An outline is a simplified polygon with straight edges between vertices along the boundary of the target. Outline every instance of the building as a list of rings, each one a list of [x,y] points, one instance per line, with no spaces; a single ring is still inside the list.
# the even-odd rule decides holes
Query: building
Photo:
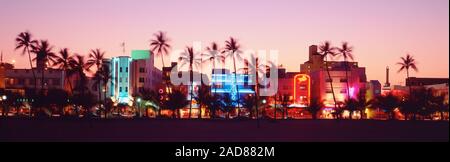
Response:
[[[154,66],[154,55],[148,50],[133,50],[131,56],[132,57],[130,78],[131,82],[132,94],[135,95],[144,92],[144,89],[151,90],[157,90],[159,85],[161,84],[162,78],[162,71],[158,69]]]
[[[373,99],[376,97],[381,95],[382,93],[381,83],[377,80],[370,80],[367,84],[367,90],[365,98],[368,100]],[[390,85],[389,86],[390,88]]]
[[[318,52],[318,48],[315,44],[309,47],[309,60],[304,63],[300,65],[300,73],[306,74],[311,77],[311,98],[317,98],[323,100],[326,107],[334,107],[333,91],[336,98],[336,102],[339,103],[345,102],[348,95],[352,98],[356,98],[360,95],[366,95],[366,88],[367,80],[364,67],[359,67],[357,62],[332,61],[328,61],[328,67],[326,67],[326,63],[323,58]],[[325,68],[328,68],[331,78],[330,80],[327,71]],[[333,85],[333,89],[329,86],[331,81]],[[348,88],[347,85],[347,79],[346,74],[348,77]]]
[[[286,69],[282,68],[279,68],[278,89],[278,94],[281,95],[288,95],[292,101],[291,107],[305,107],[310,104],[311,96],[311,79],[309,75],[303,74],[299,72],[286,72]]]
[[[154,66],[154,55],[148,50],[133,50],[131,53],[131,57],[127,56],[114,57],[109,60],[105,60],[104,62],[109,65],[112,76],[110,83],[108,83],[108,95],[117,103],[126,103],[130,104],[133,100],[133,96],[137,96],[145,90],[158,90],[158,89],[162,83],[162,72]]]
[[[415,87],[419,87],[429,85],[442,84],[449,83],[449,78],[422,78],[410,77],[406,79],[406,86],[410,86],[414,88]]]
[[[239,97],[240,98],[242,99],[247,95],[252,94],[256,93],[255,92],[252,85],[253,81],[249,75],[245,74],[237,74],[235,77],[235,74],[230,72],[230,70],[226,69],[215,69],[214,72],[211,77],[211,92],[214,93],[221,95],[230,95],[230,96],[233,101],[237,101]]]
[[[109,87],[109,96],[112,97],[113,101],[117,102],[118,103],[129,103],[132,99],[130,88],[131,84],[130,83],[130,71],[131,57],[127,56],[120,56],[118,57],[113,57],[110,62],[110,68],[112,76]]]
[[[4,74],[0,74],[2,78],[3,83],[1,85],[3,85],[5,90],[19,93],[24,94],[26,90],[35,88],[35,80],[31,69],[4,69]],[[64,89],[64,79],[65,75],[64,71],[57,69],[47,69],[43,71],[34,69],[35,74],[36,78],[36,87],[39,91],[42,87],[42,82],[44,86],[43,89]],[[44,78],[43,82],[42,81],[42,75]],[[41,73],[44,72],[44,75]]]

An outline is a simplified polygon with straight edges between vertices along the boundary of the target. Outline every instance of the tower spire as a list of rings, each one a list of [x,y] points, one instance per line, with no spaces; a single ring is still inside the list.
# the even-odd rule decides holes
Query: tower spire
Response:
[[[122,42],[121,46],[123,51],[122,50],[124,56],[126,53],[125,42]]]

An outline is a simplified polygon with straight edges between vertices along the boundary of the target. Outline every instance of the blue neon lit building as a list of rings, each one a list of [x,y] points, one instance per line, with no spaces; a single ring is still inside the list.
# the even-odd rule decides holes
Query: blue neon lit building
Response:
[[[238,96],[239,94],[241,98],[245,96],[250,94],[254,94],[255,92],[251,86],[253,82],[250,76],[246,74],[237,74],[237,80],[235,79],[235,75],[232,73],[227,69],[216,69],[212,75],[211,78],[211,89],[212,93],[216,93],[222,95],[226,94],[230,94],[232,99],[232,100],[236,101],[238,100]]]
[[[112,78],[110,82],[109,90],[109,94],[116,102],[121,103],[127,103],[131,100],[130,83],[130,66],[132,59],[131,57],[125,56],[121,56],[117,57],[113,57],[110,62],[110,68],[112,76]]]

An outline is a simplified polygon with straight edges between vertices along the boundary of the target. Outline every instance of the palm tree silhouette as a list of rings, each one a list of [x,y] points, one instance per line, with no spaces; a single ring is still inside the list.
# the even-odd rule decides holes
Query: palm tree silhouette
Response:
[[[210,47],[207,47],[207,52],[206,54],[202,54],[202,56],[206,56],[208,58],[204,61],[208,61],[212,63],[213,74],[216,67],[216,62],[223,63],[224,63],[225,59],[225,58],[219,50],[220,50],[217,43],[213,42]],[[212,88],[213,87],[215,91],[213,92],[215,93],[217,92],[217,88],[215,87],[215,83],[213,80],[212,84]]]
[[[199,106],[199,111],[198,118],[200,119],[202,118],[201,113],[202,115],[202,107],[207,104],[205,103],[208,102],[210,97],[211,97],[210,88],[207,87],[209,86],[204,85],[200,85],[198,89],[198,93],[195,99],[198,102]]]
[[[188,64],[189,66],[190,84],[191,84],[190,93],[190,97],[189,118],[191,118],[192,109],[193,93],[194,86],[193,73],[193,68],[194,64],[197,68],[200,63],[201,65],[201,60],[196,58],[197,57],[195,53],[194,52],[193,47],[186,47],[185,51],[180,54],[179,60],[181,63],[180,67],[185,66],[183,65]]]
[[[281,104],[283,107],[283,113],[282,115],[283,119],[287,118],[289,117],[288,110],[289,103],[291,102],[291,96],[288,94],[282,94],[280,100],[281,100]]]
[[[349,98],[345,100],[344,103],[344,108],[349,111],[349,119],[352,119],[352,117],[354,113],[354,112],[358,110],[358,100],[357,100],[353,98]]]
[[[407,54],[406,57],[401,57],[401,60],[403,61],[396,63],[401,66],[399,70],[397,71],[400,72],[406,70],[407,77],[406,79],[410,78],[409,71],[410,68],[417,72],[418,71],[417,64],[414,58],[409,54]],[[409,92],[411,96],[412,94],[412,92],[411,85],[409,85]]]
[[[240,45],[235,38],[231,37],[230,36],[229,40],[225,41],[225,50],[222,52],[225,53],[225,57],[232,57],[234,70],[234,80],[237,85],[237,76],[236,59],[242,59],[240,55],[243,52],[240,50],[241,46]],[[238,102],[240,99],[239,90],[239,86],[236,86],[236,90],[238,95]],[[239,104],[236,106],[239,107]]]
[[[37,87],[37,80],[36,75],[34,71],[33,66],[31,54],[31,50],[35,48],[37,45],[38,41],[33,39],[31,34],[27,31],[19,34],[16,39],[16,45],[15,50],[22,49],[22,55],[28,54],[29,62],[31,71],[32,71],[34,82],[34,88],[36,91]],[[31,116],[31,113],[30,114]]]
[[[391,93],[388,94],[384,96],[377,96],[375,100],[374,101],[373,106],[385,110],[385,112],[389,113],[389,118],[391,119],[395,119],[395,114],[394,110],[398,107],[400,106],[400,99]]]
[[[98,99],[99,105],[101,102],[101,90],[103,77],[102,72],[103,69],[102,68],[105,52],[100,50],[100,49],[91,50],[91,51],[89,55],[89,58],[86,64],[87,64],[88,68],[90,68],[95,65],[95,66],[97,69],[96,73],[94,75],[94,80],[96,81],[94,85],[96,85],[97,86],[99,95],[98,94]],[[105,82],[104,84],[106,84]]]
[[[341,48],[338,48],[339,53],[337,54],[344,58],[344,63],[346,79],[347,89],[347,98],[350,99],[350,95],[349,88],[350,90],[349,83],[348,73],[349,69],[349,64],[348,59],[353,60],[353,56],[352,51],[353,53],[353,47],[349,46],[348,43],[349,42],[343,42]]]
[[[85,93],[86,86],[85,88],[85,86],[87,82],[87,77],[85,73],[90,71],[89,65],[87,64],[85,59],[84,56],[83,56],[76,54],[73,58],[72,56],[69,62],[72,69],[77,73],[79,78],[78,83],[77,89],[83,96]]]
[[[334,91],[333,85],[333,81],[331,77],[330,71],[329,70],[328,57],[333,57],[336,55],[335,48],[330,45],[332,44],[328,41],[326,41],[326,42],[319,46],[319,55],[320,53],[323,59],[324,57],[325,61],[325,68],[327,72],[328,77],[331,89],[334,102],[335,108],[336,110],[337,106],[337,103]]]
[[[164,56],[167,56],[172,45],[168,44],[170,40],[167,37],[166,33],[161,31],[157,32],[159,33],[154,34],[155,39],[152,39],[150,45],[152,53],[156,54],[156,55],[161,57],[161,61],[164,68],[165,67],[164,60]]]
[[[246,71],[244,72],[247,74],[255,74],[254,81],[255,82],[254,86],[255,94],[255,98],[256,102],[258,102],[260,98],[259,94],[260,86],[259,80],[260,76],[266,74],[267,70],[268,67],[270,67],[266,64],[261,63],[260,59],[259,57],[255,57],[252,53],[252,55],[250,55],[250,60],[246,59],[244,60],[245,66],[246,67],[242,69]],[[259,116],[259,111],[258,104],[256,104],[256,110],[257,120]],[[240,112],[239,109],[241,108],[238,108],[238,112]],[[270,62],[267,64],[271,64]]]
[[[38,44],[33,50],[32,52],[36,54],[36,57],[32,60],[35,60],[37,63],[38,68],[40,63],[42,65],[40,65],[42,69],[40,69],[41,71],[41,87],[42,91],[44,89],[45,81],[45,76],[44,78],[45,71],[48,65],[50,64],[50,65],[54,63],[55,62],[55,58],[57,58],[56,54],[52,52],[53,48],[53,46],[51,46],[47,40],[40,40]]]
[[[110,67],[108,65],[104,64],[103,64],[100,72],[102,79],[103,85],[104,101],[104,105],[108,104],[107,103],[107,91],[108,85],[107,85],[109,81],[114,79],[111,73]],[[108,112],[105,108],[105,117],[106,119],[107,115]],[[114,86],[114,83],[110,83],[111,85],[109,86]]]
[[[168,94],[168,100],[164,100],[164,105],[172,110],[172,115],[174,119],[177,116],[174,114],[178,114],[178,118],[181,118],[181,116],[180,112],[176,113],[176,111],[181,109],[188,105],[189,103],[187,102],[190,102],[186,100],[186,96],[182,91],[178,90],[174,90],[172,93]]]
[[[324,107],[323,102],[324,101],[322,101],[318,98],[312,98],[307,108],[306,108],[308,112],[310,112],[313,120],[317,119],[317,115],[320,110]]]
[[[73,93],[73,89],[72,84],[69,78],[73,75],[73,72],[70,65],[70,58],[73,56],[71,56],[68,48],[64,48],[59,51],[59,56],[56,56],[53,66],[55,66],[59,69],[63,70],[66,74],[66,77],[64,78],[64,82],[68,82],[70,90],[70,93]]]

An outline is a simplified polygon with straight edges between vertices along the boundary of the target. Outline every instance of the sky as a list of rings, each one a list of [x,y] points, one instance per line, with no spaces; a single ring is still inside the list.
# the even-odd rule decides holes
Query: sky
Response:
[[[308,47],[313,44],[317,45],[325,41],[331,41],[333,45],[340,46],[341,42],[348,41],[354,48],[354,57],[360,66],[366,67],[367,78],[384,83],[386,65],[396,71],[391,73],[391,84],[404,84],[405,73],[397,73],[399,58],[409,53],[414,56],[418,63],[419,72],[412,72],[411,76],[422,77],[449,77],[449,0],[443,0],[163,0],[12,0],[0,0],[0,50],[4,53],[3,60],[10,62],[15,59],[15,66],[19,68],[29,68],[27,57],[21,55],[21,51],[15,51],[15,37],[21,32],[29,30],[37,39],[47,39],[57,50],[68,47],[74,53],[87,54],[90,49],[100,48],[106,52],[108,57],[123,55],[121,43],[126,42],[127,54],[132,49],[149,49],[149,42],[155,32],[161,30],[167,32],[175,52],[199,40],[204,46],[214,41],[222,45],[231,36],[236,37],[242,45],[243,49],[266,50],[279,50],[279,62],[290,71],[299,71],[300,64],[308,60]],[[155,57],[157,66],[161,67],[160,59]],[[172,54],[172,58],[178,57]]]

